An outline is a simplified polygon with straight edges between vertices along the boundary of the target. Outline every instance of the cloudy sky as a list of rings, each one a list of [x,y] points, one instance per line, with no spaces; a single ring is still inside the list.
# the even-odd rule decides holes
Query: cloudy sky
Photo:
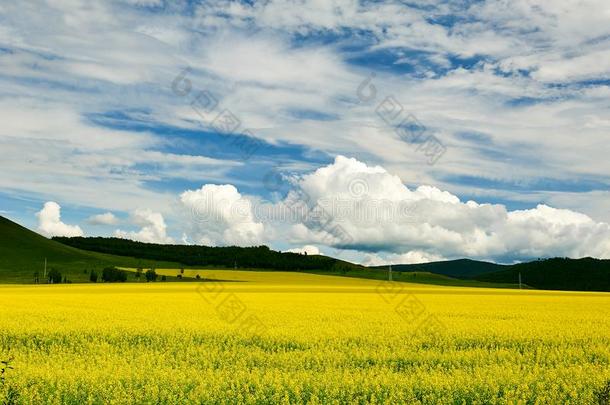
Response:
[[[610,4],[607,0],[369,1],[336,0],[255,2],[132,0],[114,1],[34,0],[25,2],[0,2],[0,213],[45,235],[117,236],[152,242],[250,245],[263,243],[282,250],[303,249],[365,263],[413,262],[465,257],[510,262],[545,256],[610,257]]]

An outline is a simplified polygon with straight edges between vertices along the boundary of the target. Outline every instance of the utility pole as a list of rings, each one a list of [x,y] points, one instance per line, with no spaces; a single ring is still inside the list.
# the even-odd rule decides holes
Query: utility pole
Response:
[[[46,280],[47,268],[47,259],[45,256],[44,269],[44,273],[43,280]]]
[[[392,267],[393,266],[389,265],[389,281],[393,281],[392,278]]]
[[[518,279],[519,277],[519,289],[522,289],[522,283],[521,276],[521,272],[519,272],[518,277],[519,275]]]

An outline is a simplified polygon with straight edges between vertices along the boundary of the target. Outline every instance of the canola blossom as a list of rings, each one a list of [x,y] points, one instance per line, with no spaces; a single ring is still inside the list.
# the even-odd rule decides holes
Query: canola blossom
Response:
[[[10,359],[11,369],[5,370],[0,396],[3,402],[67,404],[193,403],[296,404],[358,403],[459,404],[596,404],[610,378],[610,293],[594,293],[445,287],[322,276],[297,273],[185,270],[185,277],[201,276],[202,282],[12,286],[0,286],[0,360]],[[178,270],[164,269],[157,273],[175,276]]]

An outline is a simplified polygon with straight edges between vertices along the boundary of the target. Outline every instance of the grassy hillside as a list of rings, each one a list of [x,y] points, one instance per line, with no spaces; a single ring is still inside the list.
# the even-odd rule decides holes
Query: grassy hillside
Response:
[[[34,272],[38,271],[42,280],[45,258],[47,259],[47,269],[55,268],[74,282],[84,282],[89,280],[89,270],[100,270],[108,266],[147,267],[179,267],[177,263],[146,260],[115,256],[80,250],[46,238],[5,218],[0,216],[0,283],[32,283],[34,279]]]

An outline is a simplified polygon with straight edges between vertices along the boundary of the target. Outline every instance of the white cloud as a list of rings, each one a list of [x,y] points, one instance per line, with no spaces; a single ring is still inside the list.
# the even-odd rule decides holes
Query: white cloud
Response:
[[[368,253],[364,255],[364,260],[362,260],[362,264],[366,266],[380,266],[394,264],[416,264],[440,261],[445,260],[442,256],[434,255],[426,252],[414,250],[403,254],[391,254],[383,256],[376,254]]]
[[[66,224],[61,221],[61,206],[55,202],[51,201],[45,203],[41,211],[39,211],[36,215],[38,219],[38,231],[44,235],[49,237],[54,236],[64,236],[68,237],[83,236],[83,232],[79,226]]]
[[[263,243],[264,229],[263,223],[255,221],[252,210],[252,204],[249,199],[241,195],[233,185],[219,185],[207,184],[196,190],[187,190],[180,195],[181,208],[188,214],[186,221],[186,235],[197,243],[208,245],[233,245],[248,246]]]
[[[130,231],[116,230],[114,234],[116,237],[149,243],[153,243],[170,244],[175,243],[173,239],[166,234],[167,228],[162,214],[148,209],[137,209],[131,214],[131,219],[134,224],[142,228],[138,231]]]
[[[300,248],[296,248],[285,250],[285,252],[289,252],[294,253],[312,255],[320,255],[320,251],[316,246],[310,245],[306,245]]]
[[[509,211],[501,204],[479,204],[473,201],[461,202],[458,197],[434,187],[423,185],[411,190],[395,176],[378,166],[370,167],[359,161],[339,156],[334,163],[302,177],[297,183],[300,190],[288,196],[294,199],[296,194],[312,209],[317,206],[324,207],[327,221],[310,220],[292,226],[293,241],[311,242],[372,252],[386,251],[398,254],[407,251],[406,255],[397,258],[411,262],[433,260],[443,257],[466,257],[502,260],[526,259],[542,256],[563,256],[580,257],[589,255],[606,258],[610,257],[610,226],[606,223],[597,223],[586,215],[566,209],[556,209],[542,204],[533,209]],[[330,204],[342,202],[342,210],[336,209]]]
[[[114,225],[118,224],[119,220],[118,219],[114,214],[110,212],[106,212],[106,213],[94,215],[88,218],[87,222],[92,225]]]

